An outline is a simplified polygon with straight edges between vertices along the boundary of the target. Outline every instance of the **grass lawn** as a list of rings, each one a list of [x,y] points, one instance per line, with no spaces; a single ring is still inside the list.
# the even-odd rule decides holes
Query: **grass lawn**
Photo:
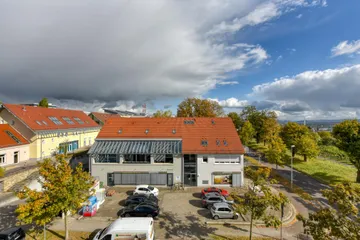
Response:
[[[72,240],[82,240],[89,239],[89,240],[93,239],[94,235],[93,233],[87,232],[69,232],[69,235]],[[65,237],[65,232],[61,231],[57,231],[47,230],[46,233],[46,239],[49,240],[55,240],[64,239]],[[26,234],[26,240],[44,239],[44,234],[42,233],[36,235],[35,233],[31,232]]]
[[[352,166],[348,166],[338,163],[337,162],[319,158],[315,159],[310,159],[306,162],[303,161],[303,157],[297,154],[294,158],[294,168],[309,175],[318,180],[324,183],[329,184],[333,184],[346,181],[355,182],[356,178],[357,169]],[[262,144],[251,143],[248,147],[255,149],[260,152],[263,152],[267,147]],[[286,165],[290,165],[290,151],[287,151],[287,155],[289,156],[289,160]]]

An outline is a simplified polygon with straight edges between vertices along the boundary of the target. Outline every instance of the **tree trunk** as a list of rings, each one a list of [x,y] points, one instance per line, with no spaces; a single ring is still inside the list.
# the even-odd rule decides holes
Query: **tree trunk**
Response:
[[[253,212],[251,212],[250,227],[250,234],[249,239],[252,240],[252,234],[253,220]]]
[[[357,175],[356,182],[359,183],[360,183],[360,169],[357,170]]]
[[[65,226],[65,240],[68,240],[69,239],[68,226],[67,211],[63,214],[65,214],[64,218]]]
[[[307,157],[308,156],[304,155],[304,161],[307,162]]]

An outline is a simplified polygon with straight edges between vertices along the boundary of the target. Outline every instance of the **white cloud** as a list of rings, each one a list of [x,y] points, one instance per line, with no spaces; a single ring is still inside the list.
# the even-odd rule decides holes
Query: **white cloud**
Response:
[[[295,17],[298,19],[302,18],[303,15],[301,14],[299,14]]]
[[[276,60],[276,61],[280,61],[283,57],[282,55],[279,55]]]
[[[331,49],[332,55],[333,56],[347,55],[354,54],[360,54],[360,40],[356,40],[358,41],[350,41],[352,42],[344,41],[340,42],[339,44]]]
[[[239,83],[236,81],[222,81],[224,82],[219,82],[218,85],[236,85]]]
[[[224,107],[225,108],[242,108],[248,105],[249,104],[247,100],[239,100],[235,98],[230,98],[225,100],[213,99],[208,99],[210,100],[218,102],[220,106]]]
[[[219,24],[215,25],[208,33],[208,35],[213,35],[229,33],[233,33],[238,31],[247,26],[255,26],[274,19],[282,15],[294,10],[299,7],[311,7],[320,5],[325,6],[323,1],[317,0],[310,1],[304,0],[274,0],[270,1],[264,2],[255,7],[252,11],[247,14],[243,16],[234,18],[232,21],[224,21]]]

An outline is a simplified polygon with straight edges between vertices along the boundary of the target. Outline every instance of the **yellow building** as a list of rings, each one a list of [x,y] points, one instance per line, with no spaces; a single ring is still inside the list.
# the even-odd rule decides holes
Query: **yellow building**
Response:
[[[56,153],[68,152],[72,152],[81,148],[87,148],[91,146],[97,136],[101,127],[82,111],[63,109],[47,108],[9,104],[3,104],[2,108],[0,111],[0,117],[4,120],[24,136],[30,143],[30,154],[29,158],[37,160],[52,156]]]

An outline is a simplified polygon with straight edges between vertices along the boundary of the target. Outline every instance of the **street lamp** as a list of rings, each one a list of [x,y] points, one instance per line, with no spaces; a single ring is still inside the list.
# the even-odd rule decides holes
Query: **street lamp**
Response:
[[[295,145],[291,145],[291,189],[293,189],[293,163],[294,151]]]

